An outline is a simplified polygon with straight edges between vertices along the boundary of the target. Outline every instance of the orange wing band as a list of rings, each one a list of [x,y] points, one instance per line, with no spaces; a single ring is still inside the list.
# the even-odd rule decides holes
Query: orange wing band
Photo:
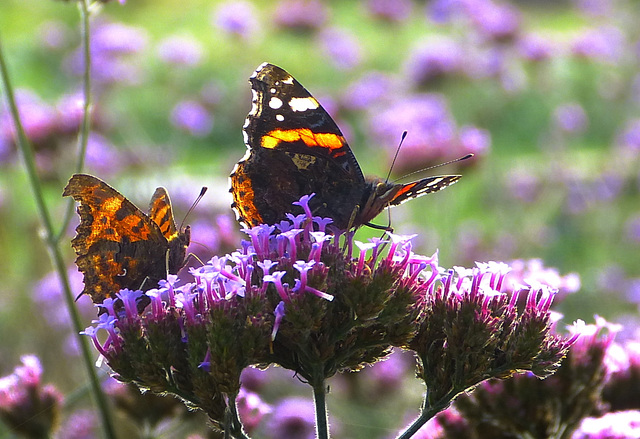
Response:
[[[300,140],[310,147],[316,147],[327,148],[333,151],[344,147],[345,143],[344,137],[335,134],[327,133],[313,133],[310,129],[300,128],[301,129],[283,130],[273,130],[261,138],[261,146],[265,148],[272,149],[277,147],[282,142],[292,143]]]

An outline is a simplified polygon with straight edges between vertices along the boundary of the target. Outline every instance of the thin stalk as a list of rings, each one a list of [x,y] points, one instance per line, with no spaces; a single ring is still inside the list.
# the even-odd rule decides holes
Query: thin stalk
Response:
[[[428,402],[428,392],[426,393],[421,412],[418,418],[403,432],[396,439],[409,439],[425,424],[437,414],[448,407],[456,396],[462,392],[458,390],[452,390],[435,403],[430,405]]]
[[[83,116],[80,131],[78,137],[77,158],[74,173],[82,173],[84,166],[89,135],[92,110],[92,98],[91,89],[92,85],[91,76],[91,68],[92,64],[90,40],[90,15],[88,5],[89,0],[84,0],[79,2],[79,6],[81,18],[81,30],[84,62],[83,81]],[[62,223],[59,231],[55,238],[56,244],[64,237],[74,212],[75,202],[72,198],[68,198],[68,203]]]
[[[316,435],[317,439],[329,439],[328,419],[328,415],[326,407],[326,383],[324,378],[315,381],[313,387],[316,421]]]
[[[99,381],[89,345],[88,339],[80,334],[83,328],[80,317],[75,306],[74,296],[71,290],[65,264],[59,247],[56,241],[50,214],[45,202],[41,183],[36,168],[34,154],[23,128],[19,114],[3,53],[0,43],[0,83],[3,89],[16,132],[16,141],[17,147],[21,154],[27,172],[28,178],[36,203],[37,210],[44,229],[44,239],[54,267],[58,274],[62,285],[65,301],[70,314],[74,331],[77,335],[82,356],[90,381],[93,395],[97,404],[101,418],[104,434],[107,439],[115,439],[115,434],[111,414]]]
[[[237,410],[236,399],[237,395],[230,395],[229,398],[227,410],[224,416],[229,415],[229,432],[233,438],[238,439],[250,439],[250,437],[245,433],[241,422],[239,418]],[[225,429],[225,436],[227,432]]]

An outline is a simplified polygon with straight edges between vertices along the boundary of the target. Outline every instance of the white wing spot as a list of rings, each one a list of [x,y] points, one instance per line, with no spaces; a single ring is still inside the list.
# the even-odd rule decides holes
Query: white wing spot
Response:
[[[445,179],[442,178],[437,178],[427,184],[427,186],[433,186],[437,185]]]
[[[288,76],[288,77],[282,80],[283,83],[288,84],[293,84],[293,78],[292,76]]]
[[[276,116],[276,120],[280,122],[284,121],[284,116],[280,114],[277,114]]]
[[[315,109],[319,107],[319,103],[315,98],[311,97],[306,97],[304,98],[293,98],[289,101],[289,105],[291,109],[295,112],[303,112],[309,110]]]
[[[275,110],[281,108],[283,104],[282,100],[276,97],[272,97],[269,102],[269,107]]]
[[[275,94],[276,92],[276,88],[270,88],[269,92],[272,94]]]

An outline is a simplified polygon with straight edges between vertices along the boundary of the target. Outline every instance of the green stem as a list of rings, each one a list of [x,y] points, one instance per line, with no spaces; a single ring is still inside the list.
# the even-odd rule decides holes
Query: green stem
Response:
[[[54,267],[58,274],[62,285],[66,304],[70,314],[74,331],[77,335],[82,356],[90,381],[94,397],[96,401],[101,418],[104,434],[107,439],[115,439],[115,433],[109,408],[94,366],[88,339],[80,334],[83,329],[80,317],[75,306],[74,296],[69,285],[66,266],[59,247],[56,241],[49,211],[45,203],[41,183],[36,168],[34,154],[23,128],[19,114],[3,53],[0,43],[0,81],[14,125],[16,133],[16,144],[24,162],[30,184],[36,203],[37,210],[44,229],[44,239]]]
[[[229,426],[230,430],[229,432],[233,438],[240,439],[251,439],[245,433],[241,422],[238,415],[236,401],[236,395],[229,395],[229,401],[227,411],[229,415]],[[225,430],[225,434],[227,433]]]
[[[313,389],[316,420],[316,429],[317,439],[329,439],[328,420],[328,416],[326,408],[326,383],[323,377],[313,383]]]
[[[79,6],[81,18],[81,30],[83,50],[84,65],[83,80],[83,116],[80,131],[78,137],[78,146],[77,161],[75,166],[74,173],[78,173],[83,172],[90,129],[92,103],[91,86],[92,88],[91,75],[91,67],[92,63],[90,41],[90,16],[88,8],[88,0],[79,1]],[[66,231],[74,213],[75,201],[69,197],[64,217],[59,232],[55,238],[56,244],[66,235]]]
[[[421,412],[418,418],[403,432],[396,439],[407,439],[412,437],[423,426],[437,414],[447,408],[455,398],[462,391],[458,390],[452,390],[433,404],[429,404],[428,399],[429,395],[428,390],[425,396]]]

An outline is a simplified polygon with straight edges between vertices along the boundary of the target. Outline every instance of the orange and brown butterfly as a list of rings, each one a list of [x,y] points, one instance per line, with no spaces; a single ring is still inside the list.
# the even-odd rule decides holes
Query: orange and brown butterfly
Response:
[[[77,209],[81,221],[76,230],[77,235],[71,242],[77,256],[76,263],[79,269],[84,275],[84,288],[81,294],[88,294],[94,303],[102,303],[105,298],[114,297],[123,288],[148,290],[157,286],[158,280],[166,278],[167,274],[175,274],[185,265],[187,248],[190,242],[190,227],[180,231],[176,226],[169,197],[165,189],[161,187],[157,188],[150,202],[149,216],[144,213],[125,197],[102,180],[88,174],[74,174],[63,191],[63,196],[70,196],[80,203]]]

